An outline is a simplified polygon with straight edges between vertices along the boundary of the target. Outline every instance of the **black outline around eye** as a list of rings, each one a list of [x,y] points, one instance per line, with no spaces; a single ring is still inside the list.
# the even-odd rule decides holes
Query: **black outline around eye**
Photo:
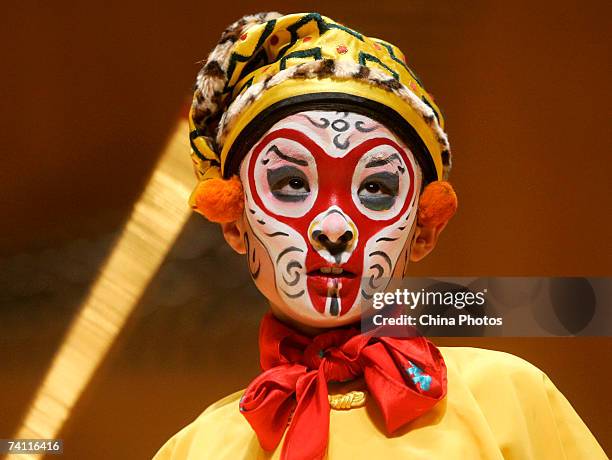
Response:
[[[310,193],[310,187],[306,175],[298,168],[286,165],[273,169],[269,169],[266,171],[268,184],[271,192],[275,197],[281,201],[288,202],[295,202],[304,201]],[[296,193],[284,193],[279,190],[288,185],[290,181],[295,178],[300,178],[304,183],[304,191],[302,192],[296,191]]]
[[[397,196],[399,189],[399,178],[398,174],[391,173],[386,171],[382,171],[370,175],[365,178],[361,183],[358,189],[358,194],[364,189],[366,184],[373,182],[379,184],[381,187],[382,191],[386,191],[387,194]],[[387,182],[389,181],[393,182],[390,184]]]
[[[368,209],[375,211],[384,211],[392,208],[395,203],[399,190],[399,175],[384,171],[369,175],[362,181],[357,191],[357,196],[360,203]],[[365,187],[369,183],[377,183],[381,188],[381,193],[361,194]],[[394,183],[390,185],[386,183],[390,178]]]

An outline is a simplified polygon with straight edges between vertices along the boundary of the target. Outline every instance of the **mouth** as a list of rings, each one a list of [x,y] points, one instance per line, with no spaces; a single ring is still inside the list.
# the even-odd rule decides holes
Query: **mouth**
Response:
[[[310,277],[336,278],[346,278],[350,279],[356,277],[356,274],[341,267],[337,266],[323,266],[306,273]]]
[[[314,253],[309,253],[306,263],[306,280],[308,293],[315,309],[323,315],[340,317],[345,314],[351,309],[358,294],[363,269],[361,261],[361,254],[357,254],[357,257],[350,258],[347,262],[341,264],[326,260]]]

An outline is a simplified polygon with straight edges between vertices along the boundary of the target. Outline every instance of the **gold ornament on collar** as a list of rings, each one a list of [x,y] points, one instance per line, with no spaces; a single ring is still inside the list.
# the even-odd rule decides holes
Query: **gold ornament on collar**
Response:
[[[332,409],[339,410],[346,410],[350,409],[364,406],[366,401],[366,393],[362,391],[351,391],[345,394],[340,394],[328,395],[329,404]]]

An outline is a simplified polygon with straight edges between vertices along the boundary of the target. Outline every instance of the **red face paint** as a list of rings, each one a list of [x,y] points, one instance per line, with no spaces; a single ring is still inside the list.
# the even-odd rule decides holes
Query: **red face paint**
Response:
[[[338,315],[342,316],[348,312],[354,304],[359,292],[364,272],[364,260],[371,254],[364,254],[365,247],[372,237],[384,229],[397,224],[405,214],[412,201],[414,193],[415,173],[412,162],[403,148],[388,137],[375,137],[366,139],[341,157],[333,157],[307,135],[295,129],[281,128],[269,132],[257,145],[253,151],[247,166],[249,185],[254,203],[268,215],[294,229],[299,233],[306,243],[305,271],[307,275],[307,289],[314,308],[322,315],[325,311],[325,306],[332,292],[336,292],[341,300]],[[318,192],[315,200],[305,214],[299,217],[290,217],[274,211],[266,202],[271,198],[260,196],[256,182],[255,169],[257,162],[261,160],[263,149],[269,146],[275,139],[287,139],[300,145],[310,153],[316,162],[316,177]],[[407,194],[401,205],[388,219],[380,219],[381,214],[371,210],[367,213],[357,204],[358,200],[355,195],[354,172],[364,155],[380,146],[386,146],[401,156],[409,184]],[[321,256],[320,250],[313,246],[313,221],[331,208],[339,210],[354,226],[356,243],[348,259],[340,263],[334,263]],[[329,268],[342,268],[343,272],[339,274],[320,272]],[[379,214],[376,218],[370,217]]]

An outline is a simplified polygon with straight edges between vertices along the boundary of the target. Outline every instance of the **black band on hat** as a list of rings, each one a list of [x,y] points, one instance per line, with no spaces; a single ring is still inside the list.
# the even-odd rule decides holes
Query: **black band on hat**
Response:
[[[403,141],[413,154],[421,169],[423,178],[422,187],[433,181],[437,180],[436,168],[430,153],[425,144],[414,128],[400,115],[390,107],[369,99],[349,94],[336,92],[322,92],[295,96],[287,98],[272,105],[262,111],[242,130],[233,143],[227,155],[223,175],[226,179],[238,173],[241,161],[252,147],[275,123],[288,116],[301,112],[312,110],[323,110],[341,112],[352,112],[367,116],[381,123],[395,134]]]

